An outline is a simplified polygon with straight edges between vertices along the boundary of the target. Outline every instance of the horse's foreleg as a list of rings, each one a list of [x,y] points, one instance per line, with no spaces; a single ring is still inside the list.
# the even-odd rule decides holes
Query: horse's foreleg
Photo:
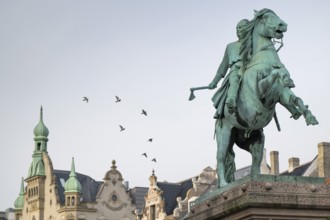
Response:
[[[298,119],[302,113],[303,116],[304,114],[305,120],[307,125],[314,125],[318,124],[318,122],[316,118],[311,112],[308,108],[308,106],[304,104],[303,100],[299,97],[296,96],[290,89],[286,88],[284,88],[281,98],[280,102],[282,105],[282,100],[284,104],[283,105],[291,112],[294,119]]]
[[[302,114],[302,111],[296,107],[296,106],[293,102],[293,94],[288,88],[284,88],[282,94],[281,92],[280,101],[279,99],[280,104],[284,106],[292,115],[292,119],[293,118],[297,120]]]
[[[215,135],[216,133],[217,149],[217,166],[218,182],[218,186],[219,188],[224,186],[228,184],[228,183],[225,176],[226,176],[226,169],[230,169],[230,167],[226,167],[226,163],[225,163],[229,148],[231,141],[231,127],[230,129],[227,123],[222,123],[220,127],[219,122],[220,121],[217,121]]]
[[[293,101],[298,108],[302,110],[302,114],[304,115],[305,119],[307,125],[317,125],[318,123],[317,119],[316,118],[311,112],[308,108],[308,106],[304,104],[301,98],[295,96]]]
[[[260,94],[267,94],[267,93],[274,85],[275,82],[276,84],[276,80],[279,80],[280,84],[284,87],[291,88],[295,87],[293,80],[290,77],[290,75],[288,71],[284,68],[276,68],[272,70],[272,71],[269,75],[258,82],[258,88],[260,92]]]

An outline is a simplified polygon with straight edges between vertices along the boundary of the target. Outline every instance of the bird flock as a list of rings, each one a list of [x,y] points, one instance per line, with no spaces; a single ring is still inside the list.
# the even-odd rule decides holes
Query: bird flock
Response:
[[[122,101],[122,99],[117,96],[115,96],[115,103],[118,103]],[[122,132],[125,131],[126,128],[122,125],[119,125],[120,130],[118,131]],[[147,116],[148,116],[147,111],[143,109],[142,108],[141,113],[142,115]],[[89,98],[85,96],[84,95],[82,100],[87,103],[89,102]],[[146,152],[145,152],[140,155],[144,157],[144,158],[148,158],[148,156]],[[150,138],[146,141],[151,143],[153,142],[153,138]],[[157,162],[156,158],[152,158],[151,161],[155,163]]]

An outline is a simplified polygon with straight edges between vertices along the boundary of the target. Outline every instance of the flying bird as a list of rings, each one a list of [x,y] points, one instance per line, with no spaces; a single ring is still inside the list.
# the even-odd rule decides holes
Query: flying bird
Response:
[[[124,131],[126,129],[121,125],[119,125],[120,129],[120,131]]]
[[[87,104],[88,102],[88,98],[84,96],[83,99],[84,102],[85,100]]]
[[[151,138],[147,140],[149,141],[147,142],[152,142],[153,140],[153,138]]]
[[[144,153],[140,156],[145,156],[147,159],[147,155],[148,154]]]
[[[142,114],[146,116],[147,116],[147,113],[143,108],[141,114]]]
[[[156,159],[157,158],[154,158],[150,161],[157,162]]]
[[[116,103],[121,101],[121,100],[118,96],[114,96],[116,97],[116,102],[115,100]]]

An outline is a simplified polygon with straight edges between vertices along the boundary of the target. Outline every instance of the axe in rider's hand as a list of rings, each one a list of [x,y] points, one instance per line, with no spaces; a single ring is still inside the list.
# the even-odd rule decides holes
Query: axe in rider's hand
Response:
[[[211,87],[209,86],[203,86],[199,87],[196,87],[190,88],[191,94],[190,92],[189,101],[190,101],[194,99],[195,98],[194,91],[196,90],[211,89]]]

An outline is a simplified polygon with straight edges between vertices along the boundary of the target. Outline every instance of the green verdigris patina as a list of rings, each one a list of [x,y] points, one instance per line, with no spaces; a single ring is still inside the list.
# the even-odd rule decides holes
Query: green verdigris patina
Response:
[[[214,78],[210,84],[209,83],[209,88],[212,89],[216,88],[218,83],[222,77],[223,79],[227,73],[229,68],[230,68],[227,79],[223,83],[224,86],[216,93],[212,99],[214,103],[216,108],[219,106],[219,102],[226,100],[227,107],[230,113],[233,113],[236,105],[236,99],[237,93],[239,86],[239,81],[241,72],[239,71],[241,66],[241,60],[239,52],[241,44],[242,36],[242,28],[249,22],[246,18],[237,23],[236,29],[236,33],[238,38],[238,41],[233,42],[227,45],[222,61]],[[217,111],[214,117],[217,118],[219,117],[219,112]],[[227,94],[227,99],[221,99],[221,97],[225,97],[223,93]],[[221,106],[219,109],[221,110]],[[220,107],[222,103],[221,102]]]
[[[225,56],[214,79],[208,86],[195,88],[191,88],[191,92],[190,100],[194,99],[193,92],[194,90],[207,88],[214,89],[221,78],[224,77],[228,69],[231,68],[224,80],[221,87],[212,98],[216,111],[215,117],[216,121],[215,133],[217,142],[217,161],[218,187],[223,187],[234,180],[235,167],[233,145],[235,144],[239,147],[251,153],[252,157],[251,175],[256,176],[260,174],[260,165],[262,158],[264,143],[264,137],[263,128],[269,124],[273,117],[277,121],[275,111],[275,107],[278,102],[282,105],[291,113],[293,118],[297,119],[303,114],[307,125],[314,125],[318,124],[317,119],[305,105],[302,100],[293,93],[291,89],[294,85],[288,71],[281,62],[274,44],[273,39],[282,39],[284,34],[287,30],[287,24],[283,21],[270,9],[264,9],[256,11],[253,20],[238,23],[237,29],[238,41],[227,45]],[[231,79],[236,77],[236,81]]]

